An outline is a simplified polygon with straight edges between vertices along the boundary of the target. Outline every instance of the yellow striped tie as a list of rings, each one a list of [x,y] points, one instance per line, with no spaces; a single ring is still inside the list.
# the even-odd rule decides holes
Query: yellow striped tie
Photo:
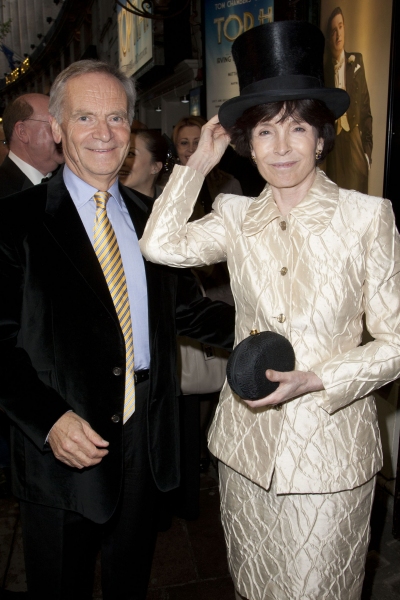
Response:
[[[125,423],[133,413],[135,409],[134,357],[132,328],[128,292],[120,251],[114,231],[107,215],[106,205],[110,196],[108,192],[98,192],[93,195],[96,205],[96,213],[94,225],[94,248],[104,274],[118,317],[124,338],[126,349],[125,401],[124,406],[123,422]]]

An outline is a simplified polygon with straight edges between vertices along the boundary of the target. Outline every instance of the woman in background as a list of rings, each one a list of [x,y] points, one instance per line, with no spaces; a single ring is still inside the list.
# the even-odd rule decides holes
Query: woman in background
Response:
[[[144,196],[147,202],[149,198],[154,199],[159,196],[162,190],[156,183],[159,178],[167,159],[168,145],[164,137],[156,131],[148,129],[134,129],[131,133],[131,142],[128,154],[120,170],[119,177],[121,183],[134,190],[139,197]]]
[[[192,215],[191,220],[195,220],[202,217],[211,211],[212,204],[219,193],[233,194],[242,195],[242,190],[239,181],[229,174],[215,166],[207,176],[201,190]],[[175,126],[173,131],[172,138],[177,154],[179,164],[186,165],[188,160],[197,148],[201,133],[201,129],[206,123],[205,119],[195,116],[191,116],[186,118],[182,118]]]

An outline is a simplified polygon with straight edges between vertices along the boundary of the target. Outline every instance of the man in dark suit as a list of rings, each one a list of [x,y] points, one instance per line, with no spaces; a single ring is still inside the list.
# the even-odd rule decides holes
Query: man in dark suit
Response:
[[[233,308],[201,297],[191,273],[148,263],[142,259],[138,246],[150,209],[130,190],[118,184],[117,175],[130,145],[130,125],[134,112],[134,83],[108,64],[82,60],[69,66],[54,82],[49,99],[54,141],[62,142],[67,165],[46,184],[37,186],[3,201],[0,228],[0,274],[5,290],[0,296],[0,404],[13,422],[14,493],[20,500],[29,598],[45,600],[89,600],[92,596],[94,564],[97,550],[101,545],[103,600],[145,600],[157,527],[157,506],[163,493],[179,485],[179,425],[178,421],[175,342],[177,333],[225,347],[233,345]]]
[[[9,153],[0,167],[0,197],[4,197],[21,191],[41,182],[43,178],[48,177],[64,162],[62,151],[55,143],[51,133],[50,116],[48,111],[49,97],[42,94],[33,93],[20,96],[11,102],[6,108],[3,115],[3,124],[5,140],[9,148]]]
[[[372,131],[372,119],[369,94],[366,79],[362,55],[355,52],[351,53],[344,50],[345,40],[345,30],[343,14],[341,8],[337,7],[332,12],[328,21],[328,41],[331,55],[326,64],[326,85],[332,87],[339,87],[346,90],[350,97],[350,105],[348,110],[336,123],[337,133],[334,150],[328,155],[326,171],[329,177],[341,187],[349,189],[354,189],[363,193],[368,193],[368,175],[371,163],[373,142]]]
[[[0,198],[16,193],[40,183],[45,176],[49,176],[63,161],[62,151],[57,147],[51,134],[50,117],[48,110],[49,96],[34,93],[21,96],[12,101],[6,108],[3,115],[3,121],[0,145]],[[9,466],[7,453],[0,457],[0,481],[4,480],[4,485],[0,484],[0,495],[9,493]],[[9,442],[9,427],[8,420],[0,410],[0,447],[8,448]]]

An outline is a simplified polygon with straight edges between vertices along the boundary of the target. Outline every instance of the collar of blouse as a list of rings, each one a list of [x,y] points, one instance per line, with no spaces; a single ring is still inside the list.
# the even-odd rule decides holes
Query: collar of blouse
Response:
[[[317,169],[317,174],[313,184],[304,199],[294,208],[290,211],[290,216],[298,221],[314,235],[321,235],[329,225],[337,208],[339,197],[339,187],[329,179],[321,170]],[[282,217],[273,199],[271,187],[267,185],[258,197],[251,203],[245,217],[242,230],[244,235],[249,237],[258,233],[266,227],[273,220]]]

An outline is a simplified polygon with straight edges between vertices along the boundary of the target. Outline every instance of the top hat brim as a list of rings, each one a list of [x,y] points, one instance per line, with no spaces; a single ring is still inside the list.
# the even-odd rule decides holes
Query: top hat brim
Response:
[[[321,88],[301,89],[277,89],[261,90],[251,93],[246,93],[228,100],[221,105],[218,114],[221,125],[226,129],[228,129],[233,126],[238,118],[248,109],[258,105],[273,102],[300,99],[316,99],[324,102],[331,111],[336,119],[346,112],[350,103],[350,97],[346,91],[338,88],[331,88],[319,87]]]

